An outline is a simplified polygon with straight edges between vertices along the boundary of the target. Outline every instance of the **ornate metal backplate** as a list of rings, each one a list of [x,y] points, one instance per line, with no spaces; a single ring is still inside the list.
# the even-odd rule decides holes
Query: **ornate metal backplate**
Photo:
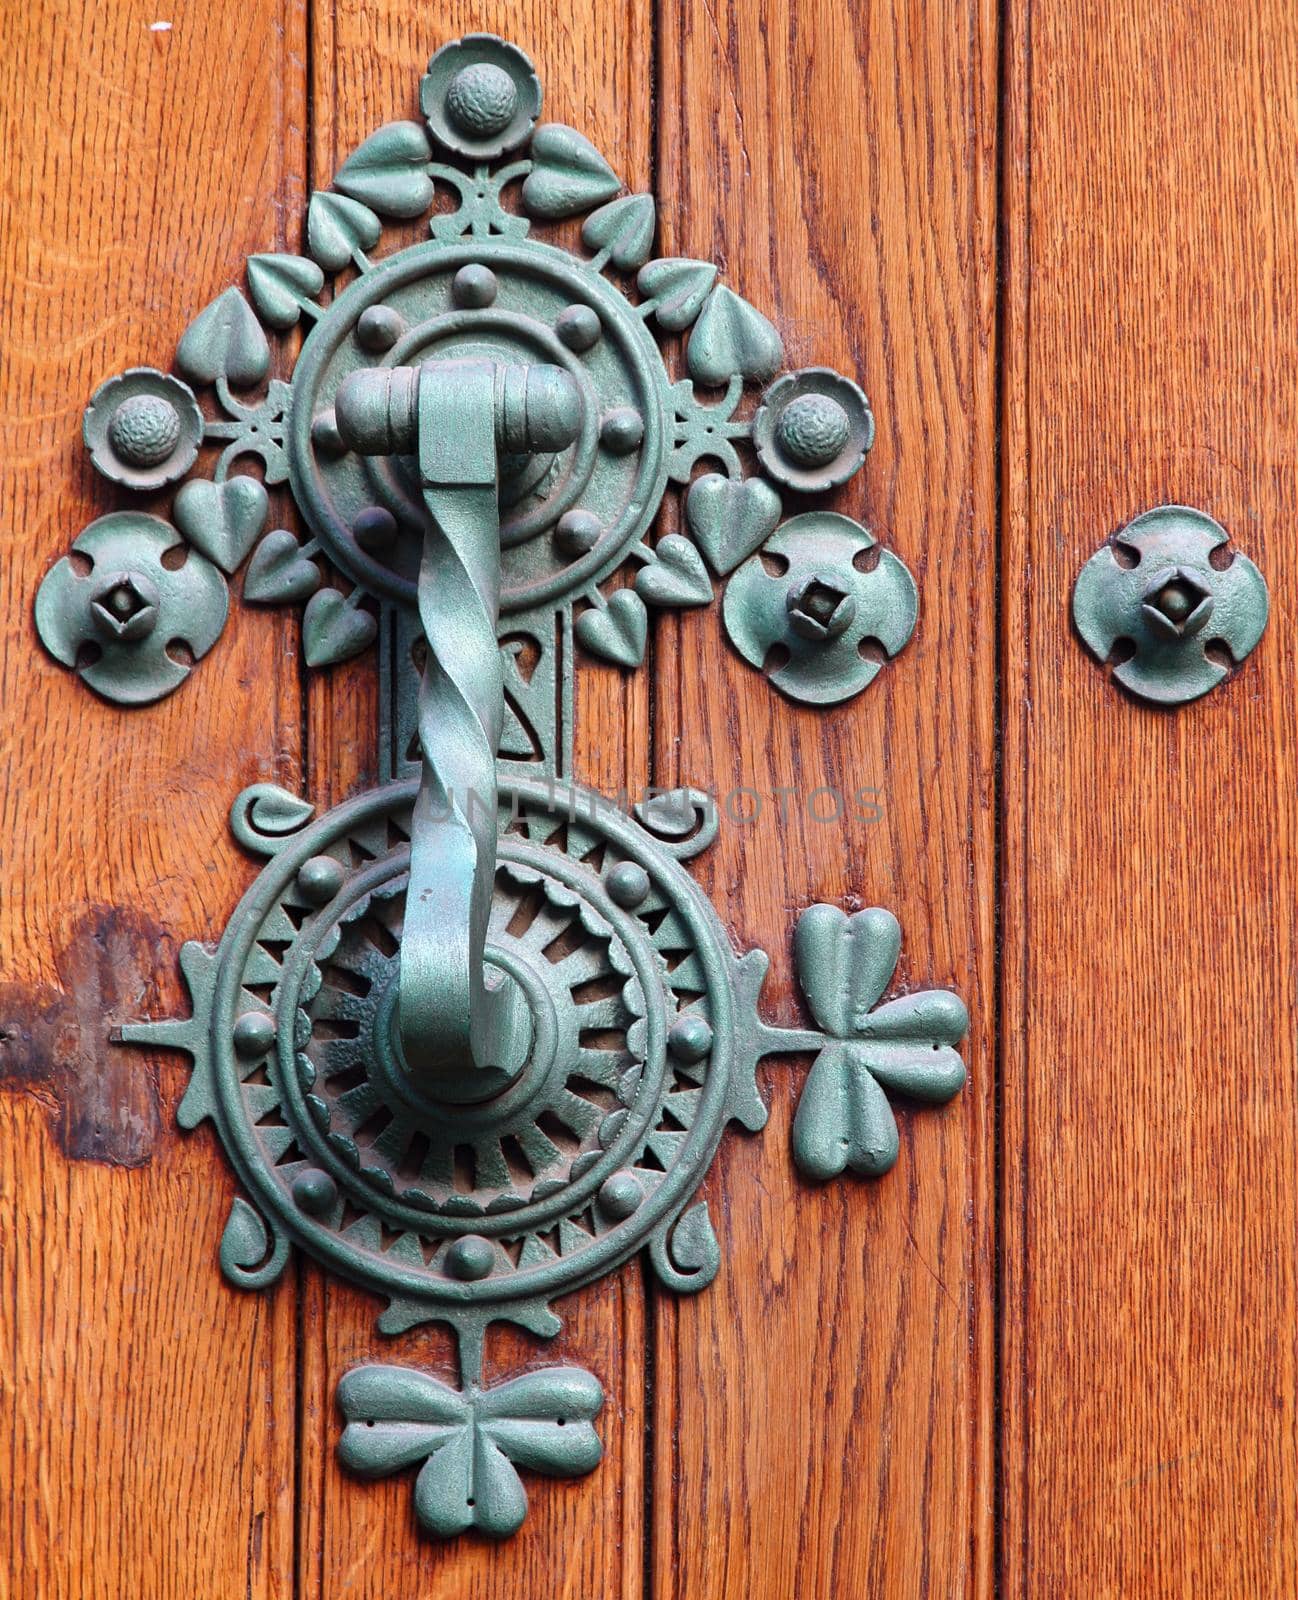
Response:
[[[757,1013],[766,955],[739,955],[684,864],[716,836],[716,806],[692,790],[647,796],[630,810],[572,783],[572,677],[578,648],[629,671],[643,660],[652,607],[707,605],[724,578],[723,619],[735,648],[788,696],[826,706],[858,694],[910,638],[918,608],[911,575],[854,520],[807,504],[860,469],[874,437],[873,415],[857,384],[824,368],[776,376],[783,355],[777,331],[700,260],[652,259],[653,198],[628,193],[594,147],[570,127],[538,123],[542,89],[520,50],[474,34],[436,52],[420,89],[423,119],[381,127],[309,202],[304,255],[262,255],[188,327],[177,349],[178,377],[141,367],[102,384],[87,409],[84,436],[98,470],[127,489],[151,493],[181,479],[168,519],[127,510],[98,519],[47,576],[35,604],[42,640],[104,697],[139,704],[173,691],[218,640],[228,612],[227,578],[242,566],[245,601],[304,604],[306,663],[321,668],[380,641],[382,786],[324,813],[273,785],[254,785],[233,802],[234,836],[266,862],[215,948],[191,942],[181,952],[193,1015],[123,1029],[126,1041],[185,1050],[194,1061],[180,1123],[213,1121],[242,1187],[219,1247],[222,1270],[235,1285],[260,1290],[280,1276],[293,1244],[384,1301],[384,1334],[439,1320],[457,1330],[460,1388],[396,1364],[354,1368],[339,1384],[343,1460],[363,1476],[419,1467],[415,1509],[429,1531],[513,1533],[527,1509],[516,1468],[573,1476],[596,1465],[602,1388],[588,1372],[558,1366],[485,1383],[484,1336],[500,1320],[549,1338],[561,1329],[552,1304],[644,1251],[663,1284],[690,1293],[712,1281],[721,1253],[698,1187],[729,1121],[756,1131],[766,1119],[754,1072],[763,1056],[816,1053],[794,1124],[794,1158],[811,1178],[887,1172],[899,1148],[888,1092],[945,1102],[963,1083],[964,1004],[941,990],[882,1000],[898,959],[901,931],[890,913],[812,906],[797,924],[794,955],[814,1027],[777,1029]],[[487,995],[509,991],[519,1020],[480,1081],[411,1057],[404,996],[436,1024],[444,990],[421,979],[411,944],[442,935],[425,902],[457,875],[430,846],[430,800],[447,797],[485,913],[476,948]],[[307,533],[267,529],[268,487],[288,483]],[[525,392],[529,372],[571,411],[550,438]],[[291,383],[273,378],[270,339],[304,329]],[[374,391],[394,398],[369,445],[354,397]],[[385,226],[427,218],[428,238],[385,250]],[[577,217],[584,256],[532,231]],[[656,533],[660,504],[681,492],[685,532]],[[458,376],[482,388],[483,438]],[[475,487],[465,462],[485,449],[489,472]],[[465,816],[465,797],[491,800],[487,820]],[[804,509],[783,521],[784,490]]]

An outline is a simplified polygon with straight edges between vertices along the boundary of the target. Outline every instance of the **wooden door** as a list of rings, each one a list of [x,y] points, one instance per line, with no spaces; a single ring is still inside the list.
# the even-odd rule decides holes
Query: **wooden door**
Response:
[[[0,660],[0,1238],[6,1600],[583,1595],[782,1600],[786,1596],[1289,1596],[1298,1591],[1298,1073],[1294,1021],[1295,693],[1288,552],[1298,407],[1298,14],[1280,0],[1162,5],[1150,0],[447,0],[446,4],[36,0],[9,11],[3,57]],[[84,399],[109,372],[168,361],[180,332],[257,250],[298,251],[307,196],[377,124],[416,115],[416,79],[434,47],[477,28],[517,40],[543,73],[547,115],[591,137],[631,187],[657,192],[659,253],[710,259],[779,325],[791,365],[829,364],[862,381],[879,425],[865,470],[834,500],[909,564],[921,591],[916,637],[863,695],[830,713],[791,704],[729,650],[714,609],[663,617],[638,675],[591,663],[578,674],[576,775],[600,789],[687,782],[769,798],[696,866],[737,946],[774,952],[763,1014],[798,1025],[789,932],[810,901],[892,908],[905,931],[899,987],[952,987],[970,1003],[969,1085],[947,1109],[900,1109],[901,1161],[882,1181],[806,1182],[787,1156],[804,1057],[764,1064],[765,1133],[727,1135],[705,1185],[724,1265],[705,1294],[674,1299],[634,1263],[567,1303],[560,1352],[603,1382],[603,1465],[573,1484],[531,1479],[525,1526],[507,1543],[421,1536],[404,1477],[359,1485],[336,1464],[338,1376],[376,1351],[372,1301],[302,1260],[268,1296],[229,1289],[214,1260],[235,1185],[211,1131],[177,1132],[182,1059],[111,1043],[123,1021],[184,1009],[175,958],[182,938],[216,938],[254,871],[225,833],[231,795],[266,780],[330,805],[375,780],[373,656],[307,678],[292,616],[246,606],[181,693],[144,712],[103,704],[40,651],[31,616],[37,584],[81,527],[116,504],[79,440]],[[1192,706],[1153,710],[1117,689],[1071,631],[1068,598],[1082,561],[1137,512],[1173,501],[1217,516],[1270,583],[1271,627],[1238,675]],[[774,795],[877,789],[881,811],[828,825]],[[382,1353],[445,1374],[451,1345],[441,1330],[408,1332]],[[501,1338],[502,1368],[539,1360],[535,1339]]]

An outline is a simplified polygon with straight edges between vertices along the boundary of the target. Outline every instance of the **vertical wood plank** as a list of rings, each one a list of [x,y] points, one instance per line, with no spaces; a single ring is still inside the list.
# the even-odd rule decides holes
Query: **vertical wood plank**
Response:
[[[645,1316],[640,1271],[635,1267],[557,1306],[566,1326],[551,1346],[499,1327],[488,1336],[487,1379],[562,1360],[589,1367],[604,1384],[607,1400],[598,1424],[606,1455],[593,1475],[569,1484],[526,1475],[530,1509],[522,1530],[503,1546],[466,1537],[444,1545],[420,1535],[412,1511],[410,1474],[377,1484],[361,1484],[341,1473],[334,1458],[340,1423],[333,1396],[337,1381],[350,1364],[376,1358],[425,1367],[455,1381],[450,1340],[440,1328],[388,1341],[373,1330],[377,1304],[313,1274],[306,1298],[300,1561],[305,1594],[399,1600],[440,1596],[484,1600],[544,1593],[551,1597],[640,1596],[642,1587]],[[312,47],[314,181],[322,187],[351,148],[386,119],[417,115],[418,80],[433,49],[467,31],[485,30],[509,37],[532,55],[545,89],[544,119],[570,123],[594,142],[628,184],[643,188],[650,183],[650,73],[652,45],[648,6],[631,0],[516,0],[508,5],[456,0],[431,13],[405,4],[317,3]],[[578,677],[576,777],[611,793],[647,781],[649,680],[584,663]],[[374,665],[367,659],[312,684],[310,723],[312,793],[335,799],[374,780]]]
[[[31,618],[38,581],[90,519],[126,502],[93,472],[80,438],[82,406],[100,380],[133,364],[169,366],[177,339],[199,307],[242,273],[244,255],[279,238],[281,212],[301,202],[304,8],[299,0],[250,0],[234,8],[177,0],[160,11],[133,0],[37,0],[7,13],[0,71],[5,181],[0,237],[4,346],[0,369],[0,705],[0,1255],[0,1432],[6,1441],[0,1498],[0,1595],[18,1600],[116,1600],[124,1594],[187,1600],[198,1594],[277,1596],[291,1592],[294,1447],[293,1289],[245,1298],[224,1285],[215,1256],[234,1186],[210,1133],[179,1138],[173,1114],[186,1077],[177,1059],[110,1047],[108,1031],[126,1018],[184,1010],[174,959],[181,938],[215,936],[253,870],[230,841],[225,817],[233,794],[258,777],[297,782],[299,705],[289,623],[234,608],[223,639],[174,697],[143,711],[110,707],[42,653]],[[169,493],[148,504],[166,515]]]
[[[760,943],[775,955],[767,1014],[795,1021],[789,938],[799,910],[814,899],[893,908],[904,926],[900,987],[955,986],[971,1003],[970,1084],[945,1112],[901,1110],[902,1152],[896,1171],[877,1184],[849,1180],[823,1187],[798,1180],[789,1153],[790,1116],[803,1073],[785,1062],[765,1072],[772,1119],[758,1142],[732,1136],[708,1185],[723,1255],[720,1279],[694,1302],[657,1304],[653,1568],[656,1595],[702,1600],[832,1594],[988,1594],[991,1574],[993,1266],[992,1178],[994,541],[994,283],[996,16],[991,4],[933,5],[916,0],[691,0],[660,6],[659,155],[666,252],[719,258],[729,283],[778,320],[791,365],[827,363],[860,378],[876,409],[879,436],[862,476],[833,503],[865,523],[912,568],[922,593],[919,627],[910,646],[859,699],[825,712],[792,706],[728,650],[715,611],[665,624],[659,648],[658,778],[731,791],[743,784],[763,797],[756,820],[734,821],[753,801],[736,802],[700,872],[741,947]],[[883,818],[870,823],[852,796],[877,789]]]
[[[1005,1594],[1125,1596],[1280,1595],[1298,1592],[1298,1416],[1296,1410],[1298,1075],[1295,1047],[1296,746],[1292,529],[1298,501],[1298,365],[1293,328],[1298,259],[1298,14],[1281,0],[1229,5],[1025,3],[1012,7],[1005,167],[1009,258],[1004,456],[1005,866]],[[1080,564],[1135,513],[1174,500],[1215,515],[1267,575],[1273,600],[1269,631],[1238,679],[1193,705],[1162,713],[1123,697],[1070,631],[1070,592]]]

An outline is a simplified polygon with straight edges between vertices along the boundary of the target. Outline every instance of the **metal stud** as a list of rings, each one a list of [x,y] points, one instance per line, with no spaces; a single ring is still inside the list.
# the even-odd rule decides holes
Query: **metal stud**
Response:
[[[624,1220],[633,1215],[643,1202],[644,1194],[640,1181],[630,1172],[620,1172],[610,1176],[601,1186],[598,1197],[601,1208],[608,1216],[616,1220]]]
[[[597,313],[590,307],[583,305],[573,305],[561,312],[555,321],[555,332],[563,344],[570,350],[577,353],[587,352],[597,344],[602,334],[602,325]]]
[[[678,1060],[689,1063],[699,1062],[707,1055],[713,1044],[713,1030],[705,1018],[693,1013],[687,1013],[677,1018],[668,1033],[668,1049]]]
[[[605,448],[615,455],[625,455],[636,449],[643,440],[645,432],[644,418],[632,407],[619,407],[606,414],[601,423],[600,438]]]
[[[358,343],[370,353],[381,354],[392,348],[402,336],[406,328],[405,318],[388,306],[379,305],[366,308],[358,318],[356,331]]]
[[[297,886],[304,899],[313,905],[323,906],[336,896],[346,879],[346,871],[342,864],[332,856],[320,855],[311,858],[304,862],[297,875]]]
[[[491,269],[481,264],[471,263],[460,269],[456,274],[452,284],[452,297],[457,305],[468,308],[481,309],[491,305],[496,299],[499,287],[496,275]]]
[[[232,1041],[236,1054],[243,1060],[259,1060],[273,1047],[275,1040],[275,1026],[273,1017],[263,1012],[246,1012],[237,1019],[232,1030]]]
[[[621,907],[631,909],[642,903],[648,894],[650,886],[649,876],[639,863],[627,861],[618,864],[606,874],[605,882],[610,898]]]
[[[309,1215],[318,1217],[328,1214],[337,1202],[338,1191],[335,1180],[327,1173],[320,1169],[310,1168],[298,1175],[293,1181],[292,1190],[293,1199],[300,1210]]]
[[[368,554],[380,555],[392,546],[398,531],[398,524],[391,511],[381,506],[369,506],[357,513],[352,522],[352,532],[358,546]]]
[[[448,1247],[444,1260],[445,1271],[452,1277],[465,1281],[477,1281],[487,1277],[491,1273],[496,1260],[496,1250],[489,1240],[479,1235],[470,1234],[461,1237]]]

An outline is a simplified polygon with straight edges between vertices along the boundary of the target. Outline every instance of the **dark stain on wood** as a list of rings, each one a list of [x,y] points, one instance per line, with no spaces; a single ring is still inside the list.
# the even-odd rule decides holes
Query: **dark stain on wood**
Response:
[[[0,1089],[30,1093],[47,1106],[55,1142],[67,1157],[137,1168],[150,1160],[160,1124],[157,1079],[141,1052],[109,1042],[121,1023],[148,1014],[162,956],[159,931],[134,913],[118,908],[94,907],[76,925],[72,936],[56,960],[60,985],[0,983]]]

